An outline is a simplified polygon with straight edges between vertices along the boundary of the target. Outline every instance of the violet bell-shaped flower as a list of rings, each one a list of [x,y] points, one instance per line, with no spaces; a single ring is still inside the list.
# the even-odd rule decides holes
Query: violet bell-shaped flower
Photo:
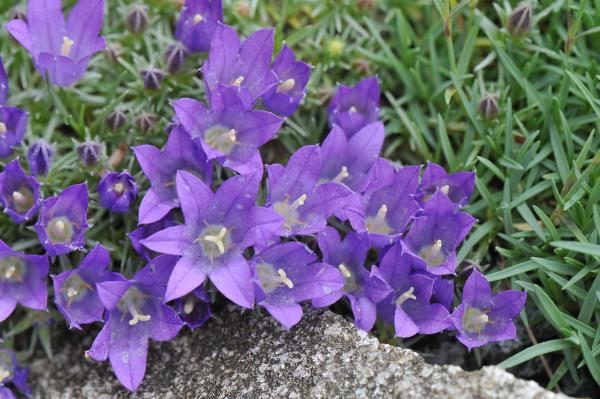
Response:
[[[127,212],[136,199],[138,190],[138,187],[134,179],[126,170],[122,172],[111,172],[106,174],[100,181],[97,187],[100,202],[103,207],[113,212]]]
[[[12,313],[18,304],[30,309],[39,310],[47,310],[47,288],[46,279],[49,269],[49,264],[48,257],[44,255],[28,255],[24,253],[13,251],[7,244],[0,240],[0,322],[6,320]]]
[[[260,179],[258,174],[233,176],[224,182],[215,193],[200,179],[191,173],[178,171],[176,181],[176,186],[185,224],[164,229],[141,241],[148,249],[161,253],[181,256],[168,282],[165,299],[168,301],[182,297],[197,288],[208,278],[221,293],[229,299],[242,307],[251,308],[254,302],[254,291],[252,286],[250,266],[242,254],[252,243],[246,238],[252,226],[251,213],[255,205]]]
[[[201,148],[195,145],[188,133],[181,125],[177,125],[172,130],[163,151],[149,144],[133,147],[137,160],[145,175],[152,185],[145,195],[140,205],[139,212],[139,224],[148,224],[158,221],[173,209],[179,207],[179,200],[177,194],[175,181],[178,170],[186,170],[199,176],[210,185],[212,178],[212,165],[208,162],[205,154]],[[160,158],[160,163],[155,162]]]
[[[174,309],[164,304],[164,294],[166,283],[178,258],[165,255],[156,258],[136,273],[132,280],[128,280],[121,276],[114,280],[97,283],[98,295],[106,310],[106,323],[85,355],[102,362],[108,358],[119,381],[128,389],[132,391],[137,389],[145,375],[148,346],[148,340],[165,341],[173,339],[184,325]]]
[[[175,309],[182,321],[185,322],[186,326],[193,330],[202,326],[213,316],[210,308],[211,298],[202,286],[197,288],[188,294],[171,302],[171,306]]]
[[[223,13],[222,0],[186,0],[176,25],[175,36],[190,52],[201,52],[208,51],[210,47],[212,37],[217,27],[218,22],[223,22]]]
[[[313,300],[324,296],[341,289],[344,284],[344,278],[340,272],[331,265],[317,262],[318,257],[304,245],[298,242],[287,242],[289,243],[276,244],[255,255],[251,262],[257,304],[265,309],[287,329],[298,323],[303,315],[302,307],[298,303],[307,300]]]
[[[457,307],[452,315],[452,320],[458,333],[457,339],[470,350],[488,343],[512,339],[516,339],[516,329],[514,321],[524,306],[527,298],[527,292],[512,290],[504,291],[494,295],[491,290],[490,284],[479,271],[473,270],[466,282],[463,289],[462,303]]]
[[[476,219],[466,212],[457,211],[456,207],[440,189],[427,201],[420,215],[416,217],[404,239],[404,243],[408,251],[418,258],[422,268],[435,275],[454,274],[456,266],[456,252],[457,248],[476,222]]]
[[[87,324],[102,320],[104,308],[97,291],[96,283],[112,280],[118,277],[116,273],[109,271],[110,255],[102,245],[97,244],[85,257],[81,263],[74,269],[52,276],[54,291],[54,300],[57,307],[71,328],[82,329],[81,324]]]
[[[462,206],[466,204],[474,189],[475,181],[475,172],[458,172],[449,175],[441,166],[430,162],[427,166],[423,174],[419,188],[417,192],[416,199],[422,204],[429,200],[434,193],[439,190],[446,195],[453,202],[459,206]]]
[[[46,76],[51,82],[59,86],[69,86],[80,80],[83,76],[91,57],[97,52],[105,49],[105,41],[103,37],[99,36],[104,17],[104,0],[79,0],[72,9],[65,24],[60,0],[28,0],[28,22],[17,19],[11,21],[5,26],[9,32],[32,56],[36,68],[45,80]]]
[[[27,383],[28,373],[28,369],[19,366],[15,352],[6,348],[0,348],[0,398],[5,399],[16,399],[17,397],[13,392],[9,386],[13,386],[21,393],[27,397],[31,396],[31,390]]]
[[[20,108],[4,105],[0,105],[0,158],[6,158],[13,154],[15,147],[19,146],[19,145],[23,139],[27,125],[28,113]]]
[[[348,298],[354,315],[356,327],[369,332],[374,326],[377,315],[376,304],[389,295],[392,291],[391,287],[384,279],[377,266],[373,265],[369,271],[365,266],[365,262],[370,245],[369,236],[365,233],[358,233],[349,231],[342,241],[338,232],[333,227],[326,227],[326,229],[318,235],[318,244],[323,256],[323,262],[338,268],[344,277],[344,284],[342,288],[332,292],[328,295],[318,299],[313,300],[313,306],[320,307],[328,306],[335,302],[343,296]]]
[[[49,198],[43,202],[38,220],[35,227],[37,233],[40,241],[49,256],[55,256],[65,254],[84,247],[84,234],[88,227],[87,222],[88,198],[87,184],[83,183],[70,186],[56,196]]]
[[[363,127],[378,120],[379,116],[380,89],[377,77],[373,76],[364,79],[353,87],[343,85],[339,85],[336,93],[332,99],[328,107],[329,120],[331,125],[336,125],[340,126],[349,139]]]
[[[8,214],[16,223],[21,224],[31,220],[37,213],[40,203],[40,186],[34,178],[25,174],[19,163],[19,159],[17,158],[7,164],[4,169],[0,174],[0,203],[4,208],[4,212]]]
[[[258,148],[273,138],[283,123],[283,119],[267,111],[253,110],[245,105],[236,89],[218,84],[212,92],[209,110],[199,101],[188,98],[179,99],[173,103],[173,107],[180,122],[204,151],[207,155],[209,161],[215,159],[224,165],[242,174],[262,171],[263,165]]]

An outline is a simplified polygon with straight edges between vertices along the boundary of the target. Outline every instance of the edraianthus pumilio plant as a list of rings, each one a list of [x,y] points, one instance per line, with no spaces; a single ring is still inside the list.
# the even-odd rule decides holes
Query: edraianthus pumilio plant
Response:
[[[220,0],[207,9],[205,0],[188,0],[178,25],[184,27],[177,36],[190,51],[209,50],[203,69],[207,99],[182,98],[173,102],[173,124],[163,149],[140,141],[132,148],[146,181],[137,181],[125,170],[114,170],[101,179],[54,189],[58,194],[45,200],[35,196],[24,223],[37,218],[35,226],[44,255],[32,255],[12,250],[7,244],[0,252],[0,283],[4,288],[2,315],[8,318],[17,304],[34,309],[46,309],[47,285],[50,261],[53,269],[54,303],[71,327],[81,329],[96,321],[104,324],[87,354],[97,361],[109,360],[120,382],[132,391],[144,380],[148,340],[172,340],[184,325],[196,329],[210,318],[210,302],[217,292],[244,308],[264,307],[284,328],[292,328],[303,317],[300,302],[309,301],[315,307],[325,307],[347,298],[357,327],[369,331],[378,320],[393,324],[396,336],[403,337],[452,330],[469,349],[492,341],[515,338],[514,319],[524,305],[525,293],[508,291],[494,295],[483,276],[476,271],[468,278],[462,303],[454,306],[455,251],[476,221],[464,209],[474,187],[474,173],[462,172],[449,175],[438,165],[400,167],[381,157],[385,128],[379,117],[379,86],[376,77],[368,77],[355,86],[340,86],[327,111],[332,129],[321,145],[305,145],[292,154],[287,164],[261,165],[259,147],[273,138],[304,97],[311,68],[297,59],[292,49],[286,46],[273,57],[273,30],[263,28],[241,41],[234,29],[223,24]],[[82,76],[89,59],[83,59],[74,76],[57,65],[44,65],[45,55],[35,53],[26,38],[35,36],[39,27],[47,27],[54,38],[59,32],[70,60],[56,59],[71,66],[79,44],[100,43],[103,1],[81,0],[70,14],[77,16],[86,6],[91,26],[51,24],[60,11],[60,2],[54,0],[41,7],[39,1],[30,1],[28,24],[12,21],[11,32],[33,54],[37,69],[55,85],[73,83]],[[101,209],[112,218],[128,209],[139,215],[139,226],[128,235],[143,267],[131,270],[132,279],[110,269],[110,254],[100,240],[75,268],[56,269],[72,252],[87,248],[88,210]],[[33,193],[38,189],[36,179],[25,174],[15,159],[1,172],[17,183],[2,191],[7,209],[25,188]],[[102,142],[86,142],[81,158],[89,167],[97,162]],[[0,99],[5,100],[8,84],[3,68],[0,72]],[[139,185],[149,185],[137,210],[134,204]],[[33,174],[43,176],[50,166],[31,169]],[[58,42],[48,41],[49,54],[56,54]],[[197,35],[213,35],[202,43],[195,43]],[[38,295],[33,298],[26,294],[33,285]],[[11,381],[18,389],[21,379],[16,376]]]

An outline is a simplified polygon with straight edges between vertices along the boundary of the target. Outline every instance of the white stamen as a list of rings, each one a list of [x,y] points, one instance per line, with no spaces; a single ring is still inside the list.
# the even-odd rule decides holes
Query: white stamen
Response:
[[[191,296],[187,298],[186,298],[184,303],[183,312],[186,314],[191,314],[194,309],[194,300]]]
[[[346,266],[342,263],[338,266],[338,267],[342,273],[346,278],[351,278],[352,274],[351,273]]]
[[[225,254],[225,247],[223,241],[224,238],[228,230],[224,227],[222,227],[218,235],[215,236],[207,235],[203,237],[204,240],[216,244],[218,249],[221,254]]]
[[[348,170],[346,166],[342,166],[342,167],[339,173],[333,180],[333,182],[341,183],[339,182],[341,182],[349,176]]]
[[[71,287],[69,287],[67,291],[67,296],[70,298],[72,298],[78,295],[79,292],[75,289]]]
[[[7,131],[7,126],[4,124],[6,123],[0,122],[0,134],[5,134]]]
[[[442,247],[442,240],[438,239],[433,245],[431,248],[430,252],[430,256],[432,257],[436,257],[440,252]]]
[[[64,56],[68,56],[70,55],[71,49],[75,42],[72,40],[67,36],[63,36],[63,44],[61,50],[61,55]]]
[[[124,193],[125,192],[125,188],[123,184],[120,181],[113,186],[113,191],[117,194],[119,195]]]
[[[443,194],[448,195],[449,190],[449,186],[447,185],[445,185],[441,187],[440,190]]]
[[[16,270],[17,269],[13,266],[11,266],[6,270],[5,274],[5,278],[8,279],[10,279],[14,274]]]
[[[0,367],[0,382],[4,381],[6,379],[11,376],[11,372],[5,369]]]
[[[290,289],[294,287],[293,283],[287,276],[285,270],[281,269],[278,269],[278,273],[280,277],[282,282]]]
[[[298,198],[290,205],[290,209],[292,210],[296,210],[297,209],[304,204],[307,197],[307,195],[305,194],[303,194]]]
[[[290,78],[281,83],[277,86],[276,93],[280,93],[285,94],[292,90],[294,88],[295,84],[295,80],[292,78]]]
[[[386,204],[383,204],[379,209],[376,215],[376,223],[384,223],[387,213],[388,209]]]
[[[228,138],[229,136],[230,141],[235,142],[237,138],[237,133],[235,129],[231,129],[227,132]]]
[[[244,76],[239,76],[239,77],[232,81],[232,85],[238,87],[242,86],[241,85],[244,81]]]
[[[138,322],[143,321],[147,321],[151,319],[151,315],[145,315],[141,314],[135,309],[131,309],[130,311],[133,317],[128,323],[131,327],[137,324]]]
[[[352,106],[350,107],[348,112],[353,113],[354,113],[358,112],[357,108],[354,106]]]
[[[400,295],[396,301],[397,306],[398,305],[401,305],[409,299],[411,299],[415,300],[416,298],[413,293],[414,293],[414,287],[410,287],[408,290],[401,295]]]
[[[193,18],[193,23],[196,25],[203,21],[204,19],[202,15],[200,14],[195,14]]]
[[[18,191],[14,191],[12,194],[13,199],[16,203],[21,204],[23,204],[26,200],[26,198],[22,193]]]
[[[489,319],[489,316],[486,314],[482,314],[478,317],[478,321],[483,324],[484,324],[488,323]]]

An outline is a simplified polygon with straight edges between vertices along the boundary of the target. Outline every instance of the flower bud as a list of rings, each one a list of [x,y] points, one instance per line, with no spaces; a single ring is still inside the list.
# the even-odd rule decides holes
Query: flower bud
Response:
[[[143,80],[144,85],[145,89],[150,90],[158,90],[166,75],[163,71],[155,68],[149,68],[141,71],[140,73]]]
[[[137,34],[144,32],[148,28],[149,22],[149,18],[147,13],[147,9],[145,6],[138,4],[134,4],[125,19],[126,25],[130,32]]]
[[[507,25],[507,29],[511,35],[516,36],[520,36],[526,33],[531,29],[533,17],[532,13],[533,13],[532,7],[528,2],[523,2],[516,7],[508,17]]]
[[[145,134],[146,133],[153,129],[155,125],[155,117],[153,114],[147,113],[143,112],[145,113],[140,114],[136,120],[136,123],[141,133]]]
[[[77,153],[80,160],[86,167],[91,168],[96,166],[101,156],[102,150],[101,144],[94,140],[94,141],[87,139],[86,141],[77,145],[76,148]]]
[[[27,152],[28,163],[31,174],[35,176],[47,176],[52,164],[54,152],[54,148],[43,139],[38,139],[31,144]]]
[[[498,98],[495,94],[487,93],[480,99],[478,104],[477,109],[481,116],[488,120],[495,119],[499,113]]]
[[[108,128],[112,131],[116,131],[125,125],[127,121],[127,115],[120,109],[116,109],[108,115],[106,119],[106,124]]]
[[[172,74],[179,72],[186,58],[187,52],[184,46],[179,43],[173,44],[168,47],[164,54],[164,59],[165,67],[168,72]]]

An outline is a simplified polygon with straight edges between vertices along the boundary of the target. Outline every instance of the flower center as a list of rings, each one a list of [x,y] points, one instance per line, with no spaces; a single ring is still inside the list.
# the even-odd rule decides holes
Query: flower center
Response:
[[[220,125],[216,125],[206,130],[204,134],[204,140],[207,145],[225,154],[229,153],[234,145],[237,143],[237,131],[232,128],[230,129]]]
[[[0,280],[21,282],[25,271],[25,267],[23,261],[19,258],[15,256],[8,256],[0,260]]]
[[[403,293],[395,300],[395,304],[399,306],[400,306],[405,303],[408,299],[416,300],[416,297],[414,295],[414,287],[411,286],[408,290]]]
[[[117,196],[122,196],[126,190],[126,189],[123,183],[119,182],[115,184],[114,183],[112,190]]]
[[[187,295],[184,300],[183,312],[188,315],[192,313],[194,309],[195,305],[194,303],[194,299],[193,295]]]
[[[244,76],[240,76],[231,81],[230,85],[234,86],[239,87],[241,86],[245,79],[245,77]]]
[[[8,350],[5,349],[0,351],[0,383],[3,383],[7,379],[13,375],[15,366],[13,358]]]
[[[294,286],[294,285],[291,279],[287,277],[287,275],[284,269],[280,268],[276,270],[272,265],[265,263],[261,263],[257,265],[257,271],[260,284],[262,288],[265,293],[269,294],[281,287],[286,286],[291,290]]]
[[[297,210],[305,203],[307,196],[306,194],[303,194],[290,204],[289,203],[289,194],[286,194],[284,200],[280,202],[274,204],[274,208],[276,212],[285,218],[284,227],[291,229],[294,225],[298,225],[303,223],[299,220],[299,215]]]
[[[202,15],[200,14],[195,14],[193,18],[193,24],[196,25],[203,21],[204,19]]]
[[[67,36],[63,36],[63,44],[60,52],[62,56],[66,57],[70,55],[71,49],[75,42],[72,40]]]
[[[355,106],[351,106],[348,111],[350,113],[357,113],[358,111],[356,107]]]
[[[60,291],[67,303],[67,307],[70,307],[73,302],[79,299],[82,299],[86,290],[92,290],[92,288],[87,282],[82,279],[78,273],[72,273],[69,277],[64,283]]]
[[[144,294],[135,287],[130,287],[120,300],[117,306],[123,313],[122,318],[124,318],[129,313],[132,317],[128,323],[131,326],[137,325],[139,322],[143,322],[151,320],[151,315],[146,315],[142,313],[141,308],[145,301],[146,295]]]
[[[20,213],[24,213],[31,209],[34,204],[34,200],[32,191],[26,187],[22,187],[17,191],[12,192],[12,198],[13,206],[16,211]]]
[[[2,367],[0,367],[0,382],[4,381],[5,380],[11,376],[11,372],[8,370],[7,370]]]
[[[388,208],[386,204],[382,204],[374,218],[371,216],[366,218],[366,227],[369,233],[383,234],[384,235],[391,233],[394,230],[387,224],[386,219]]]
[[[429,266],[438,266],[443,263],[445,259],[444,255],[441,251],[443,245],[442,240],[438,239],[433,244],[423,247],[420,252],[420,256],[426,261]]]
[[[292,78],[290,78],[278,84],[278,85],[276,89],[276,93],[285,94],[289,93],[295,86],[295,80]]]
[[[4,122],[0,122],[0,135],[2,135],[6,133],[7,131],[7,127],[5,123]]]
[[[443,194],[448,195],[449,189],[449,185],[445,185],[441,187],[440,186],[440,190]]]
[[[73,229],[73,224],[68,218],[64,217],[58,217],[50,220],[46,227],[47,233],[49,238],[53,244],[60,244],[69,243],[71,240],[74,232]]]
[[[350,175],[346,166],[342,166],[340,171],[333,180],[333,182],[341,183],[344,179],[348,178]]]
[[[231,242],[230,233],[231,230],[221,225],[208,225],[194,242],[200,244],[204,255],[212,260],[221,256],[232,246]]]
[[[468,307],[465,311],[462,318],[462,324],[464,329],[468,332],[480,334],[487,324],[490,323],[489,316],[483,311],[477,308],[473,307]]]

